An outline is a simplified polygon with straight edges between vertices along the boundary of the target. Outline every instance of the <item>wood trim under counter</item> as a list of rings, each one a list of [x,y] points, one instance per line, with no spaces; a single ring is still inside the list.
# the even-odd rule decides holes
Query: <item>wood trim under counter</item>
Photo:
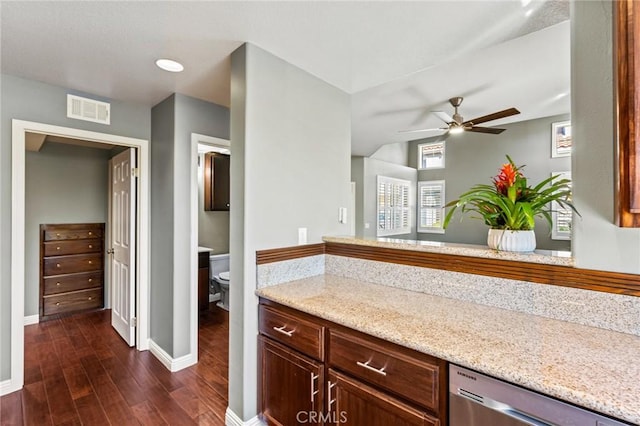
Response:
[[[325,254],[325,243],[319,243],[315,244],[311,244],[264,250],[260,250],[256,252],[256,264],[259,265],[276,262]]]

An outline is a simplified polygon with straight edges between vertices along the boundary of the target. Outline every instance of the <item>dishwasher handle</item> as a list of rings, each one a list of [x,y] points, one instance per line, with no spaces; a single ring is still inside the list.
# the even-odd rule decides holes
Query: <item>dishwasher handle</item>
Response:
[[[532,426],[554,426],[550,424],[530,416],[523,412],[507,404],[493,400],[493,399],[478,395],[467,391],[459,387],[458,391],[458,395],[490,409],[496,411],[525,423],[526,424]]]

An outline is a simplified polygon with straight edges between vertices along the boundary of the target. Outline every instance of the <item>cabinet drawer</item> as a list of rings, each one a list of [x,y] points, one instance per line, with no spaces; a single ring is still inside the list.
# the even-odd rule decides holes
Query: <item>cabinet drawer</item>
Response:
[[[71,240],[99,238],[103,237],[103,231],[101,227],[86,227],[76,228],[72,226],[68,226],[63,229],[55,229],[55,227],[50,227],[44,230],[44,241]]]
[[[329,362],[330,366],[348,373],[367,382],[371,383],[430,409],[437,413],[438,409],[439,379],[439,366],[377,344],[371,341],[365,340],[358,336],[331,329],[330,333],[329,354]]]
[[[324,326],[303,319],[275,309],[271,307],[260,305],[259,319],[260,323],[260,332],[269,337],[301,352],[317,360],[324,360]]]
[[[79,240],[57,241],[44,242],[44,256],[53,256],[74,254],[87,253],[98,253],[102,251],[102,244],[100,239],[90,239],[86,240]]]
[[[43,261],[43,270],[44,276],[58,275],[62,274],[93,271],[102,269],[102,253],[96,254],[71,255],[63,256],[57,256],[45,258]]]
[[[102,293],[102,288],[86,290],[45,297],[43,301],[44,315],[50,315],[95,308],[100,308],[103,306]]]
[[[97,271],[95,272],[70,274],[66,275],[44,278],[44,294],[45,296],[53,294],[75,291],[97,287],[101,287],[103,279],[103,271]]]

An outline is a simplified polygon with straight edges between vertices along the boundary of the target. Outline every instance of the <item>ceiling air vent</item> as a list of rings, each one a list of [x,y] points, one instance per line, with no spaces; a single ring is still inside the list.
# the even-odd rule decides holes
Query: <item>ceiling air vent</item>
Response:
[[[109,125],[110,123],[110,105],[111,104],[90,99],[68,94],[67,97],[67,117],[82,120],[94,122]]]

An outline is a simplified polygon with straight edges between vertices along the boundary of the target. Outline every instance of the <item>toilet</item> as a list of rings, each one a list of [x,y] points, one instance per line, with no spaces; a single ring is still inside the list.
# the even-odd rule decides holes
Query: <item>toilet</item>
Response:
[[[210,269],[209,273],[210,281],[210,293],[215,294],[220,294],[220,300],[216,305],[228,311],[229,309],[229,292],[230,280],[229,271],[230,267],[229,260],[229,256],[228,252],[223,254],[210,254]]]

